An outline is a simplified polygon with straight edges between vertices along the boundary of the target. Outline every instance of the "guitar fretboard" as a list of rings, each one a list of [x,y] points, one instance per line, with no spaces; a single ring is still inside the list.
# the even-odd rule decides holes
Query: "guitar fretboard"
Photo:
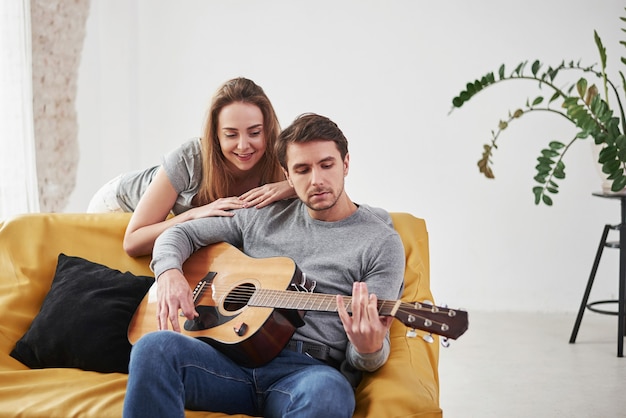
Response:
[[[284,291],[268,289],[257,289],[249,300],[248,305],[252,306],[291,309],[309,311],[337,312],[336,296],[327,294],[309,293],[290,291]],[[380,315],[392,315],[393,308],[397,306],[397,301],[378,300],[378,310]],[[352,298],[349,296],[343,296],[344,302],[347,312],[351,312],[351,306]]]

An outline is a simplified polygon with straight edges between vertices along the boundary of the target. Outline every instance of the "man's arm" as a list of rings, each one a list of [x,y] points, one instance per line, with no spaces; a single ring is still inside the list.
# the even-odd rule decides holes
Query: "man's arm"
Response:
[[[176,331],[180,331],[178,313],[180,309],[188,320],[198,316],[194,306],[191,289],[182,272],[182,265],[195,251],[202,247],[221,241],[234,241],[236,236],[234,222],[229,221],[233,218],[203,218],[182,223],[167,230],[156,239],[153,253],[153,257],[150,266],[157,280],[157,317],[159,329],[168,329],[168,321],[172,324],[172,328]]]
[[[342,322],[349,341],[348,348],[346,355],[350,363],[356,368],[360,370],[373,371],[382,366],[388,357],[390,348],[388,337],[388,332],[394,317],[378,316],[378,299],[375,294],[369,294],[366,283],[354,282],[351,305],[352,315],[348,314],[343,296],[337,295],[338,312]]]
[[[190,287],[182,272],[177,269],[169,269],[162,273],[159,277],[157,289],[157,318],[159,330],[168,330],[168,320],[172,325],[172,329],[177,332],[181,332],[179,324],[178,313],[181,309],[183,314],[187,319],[192,320],[199,315],[195,308],[192,292]]]
[[[343,302],[343,297],[338,297],[338,310],[348,338],[346,357],[348,363],[358,370],[373,371],[379,368],[386,362],[390,352],[389,330],[394,320],[393,317],[378,316],[378,299],[384,299],[395,300],[400,298],[403,288],[405,265],[405,255],[403,245],[398,235],[394,233],[385,239],[378,242],[377,246],[372,246],[371,267],[367,275],[353,287],[352,316],[349,316]]]

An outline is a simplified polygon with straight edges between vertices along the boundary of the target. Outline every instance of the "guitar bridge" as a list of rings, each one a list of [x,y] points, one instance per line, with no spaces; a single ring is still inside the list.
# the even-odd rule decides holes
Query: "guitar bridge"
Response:
[[[214,279],[218,272],[212,272],[210,271],[198,282],[194,289],[192,293],[193,301],[197,301],[199,297],[201,297],[206,288],[211,285]]]

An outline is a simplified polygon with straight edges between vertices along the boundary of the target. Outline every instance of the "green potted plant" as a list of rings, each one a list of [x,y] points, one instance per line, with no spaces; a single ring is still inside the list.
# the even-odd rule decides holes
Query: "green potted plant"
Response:
[[[453,110],[461,107],[479,93],[487,88],[512,81],[529,83],[532,88],[539,91],[533,99],[528,98],[524,105],[509,113],[507,118],[499,122],[497,129],[493,130],[490,142],[484,145],[482,156],[478,162],[479,171],[488,178],[495,178],[492,168],[492,158],[494,151],[498,146],[498,139],[511,122],[531,112],[546,112],[564,118],[576,126],[576,133],[573,138],[563,141],[550,141],[537,159],[535,180],[538,184],[533,189],[535,204],[543,203],[550,206],[553,202],[551,195],[558,193],[558,181],[565,178],[565,167],[564,158],[567,152],[575,142],[591,137],[599,148],[598,161],[611,184],[610,190],[617,193],[626,187],[626,121],[623,102],[626,98],[626,81],[622,71],[618,72],[621,79],[621,89],[607,76],[606,69],[607,57],[606,50],[598,33],[594,29],[594,38],[600,57],[600,69],[596,68],[597,64],[585,67],[579,62],[562,62],[556,66],[546,66],[538,60],[521,62],[510,73],[506,72],[505,64],[501,65],[496,76],[492,71],[472,82],[467,83],[466,88],[452,100]],[[561,74],[581,73],[577,82],[567,82],[563,88],[558,86],[563,82]],[[597,86],[588,82],[587,77],[601,83],[602,93],[599,92]],[[626,58],[621,57],[621,64],[626,66]],[[626,47],[626,41],[620,41],[621,45]],[[626,22],[626,17],[620,17],[622,22]],[[609,105],[610,101],[615,102],[613,106]]]

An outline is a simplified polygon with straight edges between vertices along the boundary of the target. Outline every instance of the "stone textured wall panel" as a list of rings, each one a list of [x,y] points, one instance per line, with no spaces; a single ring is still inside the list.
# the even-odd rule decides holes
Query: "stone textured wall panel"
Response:
[[[41,212],[60,212],[64,209],[75,186],[79,155],[77,118],[75,104],[77,85],[77,77],[85,34],[85,29],[89,8],[89,0],[31,0],[32,60],[34,131]]]

